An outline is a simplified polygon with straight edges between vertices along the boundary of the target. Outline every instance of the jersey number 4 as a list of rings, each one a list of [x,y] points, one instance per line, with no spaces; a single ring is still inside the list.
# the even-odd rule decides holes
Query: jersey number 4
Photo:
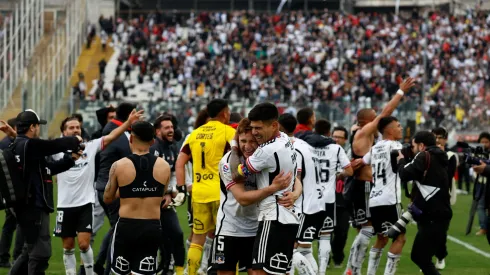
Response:
[[[373,178],[375,185],[377,181],[378,180],[382,179],[383,181],[383,185],[385,185],[387,184],[386,175],[386,164],[383,162],[379,162],[381,163],[374,164],[372,165],[373,173]]]

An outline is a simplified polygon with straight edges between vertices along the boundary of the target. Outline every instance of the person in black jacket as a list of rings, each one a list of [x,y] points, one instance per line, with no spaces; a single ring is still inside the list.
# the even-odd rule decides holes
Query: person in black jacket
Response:
[[[10,272],[11,275],[22,274],[44,274],[48,267],[51,255],[50,222],[49,214],[54,211],[52,176],[67,170],[75,164],[74,159],[79,158],[80,144],[83,140],[80,136],[62,138],[51,140],[40,140],[40,125],[48,123],[44,120],[41,120],[33,110],[28,109],[17,116],[17,136],[13,145],[18,163],[22,167],[23,179],[28,191],[25,203],[20,203],[12,209],[25,239],[25,245],[22,253],[16,261]],[[66,153],[63,158],[57,161],[48,160],[47,157],[58,153],[71,151],[76,153]]]
[[[432,130],[432,132],[436,138],[436,144],[441,150],[445,151],[448,157],[449,162],[447,171],[448,175],[448,182],[449,190],[452,191],[452,184],[453,180],[458,164],[458,156],[453,152],[447,150],[447,145],[448,133],[446,129],[442,127],[438,127]],[[444,244],[436,251],[436,255],[437,261],[435,265],[437,269],[442,270],[445,268],[445,259],[448,254],[446,245],[445,241]],[[445,238],[447,239],[447,235]]]
[[[94,272],[101,275],[105,261],[107,263],[104,274],[110,274],[110,257],[107,257],[110,251],[109,249],[110,242],[115,225],[119,217],[119,199],[116,200],[108,205],[103,202],[103,196],[105,188],[109,178],[109,172],[110,168],[114,162],[131,154],[129,143],[129,132],[127,132],[112,143],[100,153],[100,163],[96,183],[96,189],[99,201],[109,219],[111,226],[111,230],[108,231],[100,247],[96,262],[94,266]],[[102,134],[106,135],[124,123],[128,118],[130,114],[135,107],[133,104],[125,102],[119,105],[116,110],[116,118],[107,123],[104,127]]]
[[[173,255],[175,262],[175,268],[178,274],[182,274],[184,269],[185,257],[184,236],[174,207],[170,206],[176,190],[175,171],[175,162],[179,152],[174,142],[174,123],[171,115],[162,115],[156,119],[153,125],[155,130],[156,137],[155,142],[150,148],[150,153],[167,161],[171,169],[171,176],[167,192],[162,203],[161,220],[163,237],[163,242],[161,246],[162,252],[165,248],[164,259],[164,265],[166,270],[170,265],[171,255]]]
[[[408,212],[404,213],[402,219],[410,220],[411,218],[417,222],[418,231],[414,241],[411,256],[412,261],[417,264],[425,275],[440,274],[435,267],[432,261],[432,257],[436,255],[438,248],[444,245],[449,224],[452,217],[452,212],[450,204],[449,184],[448,175],[448,158],[446,153],[436,146],[436,137],[430,132],[426,131],[422,131],[415,134],[412,144],[415,155],[414,159],[410,163],[399,151],[398,162],[398,171],[402,182],[414,181],[411,197],[412,202],[408,207]]]
[[[18,230],[17,231],[14,249],[13,253],[13,257],[14,261],[20,256],[23,246],[24,242],[22,234],[17,223],[17,219],[8,207],[5,211],[5,220],[1,235],[0,242],[0,267],[4,267],[11,268],[10,257],[10,250],[12,242],[14,231]],[[4,121],[0,121],[3,125],[0,126],[0,130],[8,135],[0,142],[0,149],[5,150],[14,141],[16,134],[16,118],[12,118],[7,121],[7,123]]]

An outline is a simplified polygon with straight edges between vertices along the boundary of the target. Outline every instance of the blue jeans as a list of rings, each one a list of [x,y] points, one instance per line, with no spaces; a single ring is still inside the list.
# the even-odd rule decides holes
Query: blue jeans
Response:
[[[488,221],[488,217],[485,210],[485,196],[483,195],[480,199],[478,203],[477,210],[479,220],[480,228],[480,229],[487,230]]]

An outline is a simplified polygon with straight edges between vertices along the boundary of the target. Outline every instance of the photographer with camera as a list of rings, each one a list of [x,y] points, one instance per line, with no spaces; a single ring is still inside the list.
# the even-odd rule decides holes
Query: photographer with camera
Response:
[[[22,233],[25,239],[25,244],[22,253],[16,261],[9,274],[44,274],[48,267],[51,255],[50,220],[49,214],[54,211],[52,176],[70,169],[75,163],[75,159],[79,159],[82,149],[80,145],[83,139],[79,136],[67,137],[51,140],[40,140],[40,125],[48,124],[45,120],[41,120],[33,110],[28,109],[17,116],[17,136],[12,145],[16,160],[21,169],[22,182],[25,186],[27,193],[23,200],[18,200],[12,211],[16,217]],[[48,160],[47,157],[61,152],[67,152],[61,160],[56,161]]]
[[[412,144],[414,153],[416,154],[412,161],[406,159],[404,155],[400,152],[398,158],[398,172],[402,182],[414,181],[411,197],[411,202],[408,207],[408,211],[404,213],[400,219],[392,226],[388,233],[389,237],[393,238],[406,231],[405,227],[413,218],[417,223],[418,231],[413,244],[411,255],[412,262],[416,263],[425,275],[440,274],[435,267],[432,261],[432,257],[437,253],[439,247],[444,245],[447,232],[452,215],[452,211],[450,206],[449,183],[447,170],[449,161],[446,153],[436,146],[436,137],[430,132],[426,131],[422,131],[415,134]]]
[[[476,199],[479,199],[477,209],[479,220],[480,225],[480,229],[477,233],[477,235],[487,235],[490,244],[490,239],[489,235],[487,231],[489,227],[489,218],[485,210],[490,210],[490,189],[487,185],[490,181],[490,166],[486,164],[489,162],[485,162],[480,160],[480,165],[472,165],[473,169],[477,176],[475,180],[475,194],[477,194]],[[481,145],[483,149],[482,155],[479,157],[488,158],[488,154],[490,151],[490,132],[484,132],[480,134],[478,141]]]

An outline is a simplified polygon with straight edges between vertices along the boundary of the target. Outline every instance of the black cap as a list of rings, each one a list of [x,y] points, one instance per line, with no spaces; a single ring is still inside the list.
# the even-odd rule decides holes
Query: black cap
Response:
[[[34,124],[39,124],[43,125],[47,124],[47,121],[45,120],[40,119],[36,112],[34,110],[30,109],[26,109],[26,110],[18,114],[17,119],[16,117],[17,125],[22,125],[26,126]]]
[[[133,135],[134,135],[140,140],[144,142],[149,142],[153,140],[155,131],[153,126],[151,123],[144,121],[138,121],[131,125],[131,131]]]

